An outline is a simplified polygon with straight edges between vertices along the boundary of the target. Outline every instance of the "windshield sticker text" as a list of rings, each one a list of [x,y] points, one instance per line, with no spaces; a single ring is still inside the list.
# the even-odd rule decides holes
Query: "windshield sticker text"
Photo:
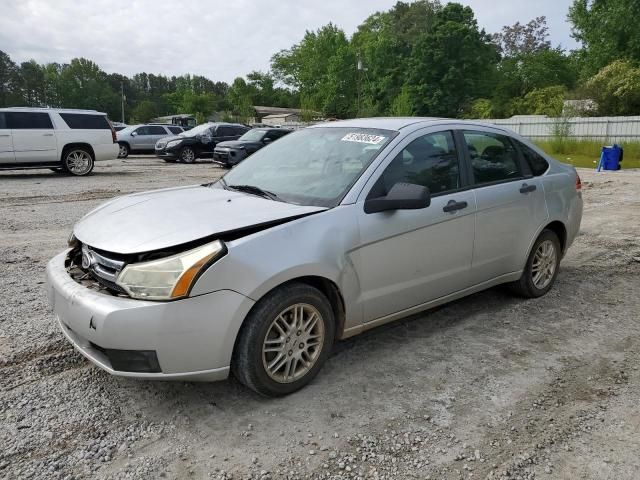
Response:
[[[377,145],[384,141],[387,138],[383,136],[361,133],[349,133],[340,140],[347,142],[351,142],[364,143],[368,144]]]

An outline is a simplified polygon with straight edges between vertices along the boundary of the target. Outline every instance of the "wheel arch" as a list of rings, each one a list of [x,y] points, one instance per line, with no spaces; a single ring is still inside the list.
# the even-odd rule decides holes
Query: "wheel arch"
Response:
[[[65,156],[68,151],[74,148],[82,148],[87,150],[95,163],[95,152],[93,148],[89,143],[81,142],[72,142],[65,145],[62,149],[60,160],[62,162],[64,162]]]
[[[558,219],[547,224],[541,231],[538,235],[539,236],[542,231],[547,230],[551,230],[557,235],[560,242],[561,250],[561,254],[562,252],[563,256],[566,250],[567,236],[567,231],[566,227],[563,222],[559,221]]]

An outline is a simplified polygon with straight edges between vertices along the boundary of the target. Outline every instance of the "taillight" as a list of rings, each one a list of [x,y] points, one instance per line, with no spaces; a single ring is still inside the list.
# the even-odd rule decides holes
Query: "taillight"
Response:
[[[109,119],[108,121],[111,131],[112,135],[112,139],[113,143],[117,143],[117,139],[116,132],[111,121]]]
[[[582,187],[581,180],[577,172],[576,173],[576,183],[575,187],[577,191],[580,191]]]

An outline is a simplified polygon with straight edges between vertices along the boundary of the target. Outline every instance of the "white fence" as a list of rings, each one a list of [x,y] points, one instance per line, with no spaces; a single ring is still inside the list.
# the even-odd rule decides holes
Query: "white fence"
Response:
[[[545,116],[515,116],[508,119],[492,119],[479,121],[492,124],[511,129],[523,136],[535,140],[550,140],[555,136],[558,129],[564,130],[569,138],[601,141],[605,143],[623,143],[627,141],[640,141],[640,116],[552,118]]]

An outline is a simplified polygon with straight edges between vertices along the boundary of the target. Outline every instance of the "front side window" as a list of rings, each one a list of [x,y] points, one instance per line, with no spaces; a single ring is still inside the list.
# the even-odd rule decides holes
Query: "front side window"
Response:
[[[232,136],[234,133],[232,127],[220,126],[217,130],[217,136],[222,137],[228,136]]]
[[[6,117],[7,127],[13,129],[53,129],[53,125],[49,114],[44,112],[5,112]]]
[[[413,141],[397,155],[387,167],[376,183],[369,195],[370,198],[385,196],[396,183],[409,183],[421,185],[427,187],[432,195],[455,190],[461,187],[459,161],[452,133],[447,131],[425,135]]]
[[[508,137],[503,135],[485,132],[464,131],[463,135],[469,152],[474,180],[475,184],[482,184],[505,181],[522,177],[518,162],[518,157],[517,152]]]
[[[262,140],[263,138],[264,137],[269,135],[265,135],[265,130],[255,129],[253,129],[248,131],[241,136],[239,140],[246,141],[254,142],[258,142]]]
[[[280,200],[303,205],[313,205],[331,207],[336,206],[353,184],[378,154],[398,132],[388,130],[345,127],[316,127],[302,130],[287,135],[266,148],[257,151],[224,176],[218,186],[249,185],[275,193]]]
[[[5,114],[2,112],[0,112],[0,129],[7,129],[5,117]]]
[[[136,130],[134,131],[138,134],[136,135],[149,135],[149,127],[143,126],[144,127],[140,127]]]
[[[539,176],[545,173],[549,167],[548,162],[539,154],[529,147],[519,142],[519,146],[522,152],[524,157],[530,168],[533,175],[535,176]]]

